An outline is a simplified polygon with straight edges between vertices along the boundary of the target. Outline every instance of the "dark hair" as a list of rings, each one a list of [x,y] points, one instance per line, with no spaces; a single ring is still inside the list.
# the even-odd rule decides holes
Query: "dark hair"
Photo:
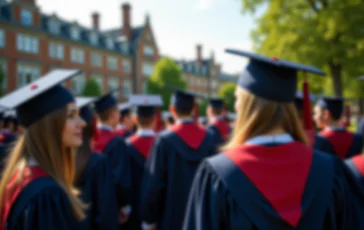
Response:
[[[190,108],[182,108],[184,109],[176,107],[175,106],[175,111],[177,115],[182,116],[190,116],[192,114],[193,108],[194,107]]]
[[[223,112],[224,111],[223,108],[220,108],[212,107],[212,113],[216,116],[221,115]]]
[[[120,122],[123,122],[125,118],[130,116],[131,112],[130,110],[123,110],[125,111],[121,111],[120,114]]]
[[[155,118],[155,115],[151,115],[153,116],[137,116],[137,119],[136,117],[138,125],[143,127],[148,126],[152,124]]]
[[[98,114],[99,117],[102,122],[104,122],[108,120],[110,116],[110,114],[116,110],[117,109],[116,105],[115,107],[110,108],[105,111],[102,112]]]

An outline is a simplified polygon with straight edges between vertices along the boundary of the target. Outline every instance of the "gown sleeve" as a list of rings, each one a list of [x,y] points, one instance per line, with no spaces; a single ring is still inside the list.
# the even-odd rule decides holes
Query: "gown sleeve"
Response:
[[[148,159],[146,163],[143,177],[143,181],[141,195],[141,205],[140,210],[142,210],[141,215],[143,223],[148,224],[155,224],[161,217],[163,213],[164,203],[164,199],[166,191],[167,179],[167,165],[166,152],[163,141],[161,137],[157,137],[154,142]]]
[[[44,189],[32,198],[21,213],[15,222],[14,226],[7,229],[18,230],[65,230],[63,229],[71,230],[75,230],[79,229],[78,222],[72,214],[71,206],[67,197],[60,187],[52,186],[52,187]]]
[[[97,168],[93,171],[97,173],[95,182],[97,193],[97,211],[95,221],[98,227],[94,229],[106,229],[115,230],[120,228],[119,225],[118,214],[119,214],[116,195],[113,191],[115,189],[109,162],[105,159],[98,163]]]
[[[183,230],[200,230],[207,229],[211,230],[230,229],[229,224],[229,215],[232,215],[231,210],[229,211],[228,205],[227,192],[222,182],[207,161],[204,161],[200,166],[195,176],[189,196],[188,203],[186,209]]]

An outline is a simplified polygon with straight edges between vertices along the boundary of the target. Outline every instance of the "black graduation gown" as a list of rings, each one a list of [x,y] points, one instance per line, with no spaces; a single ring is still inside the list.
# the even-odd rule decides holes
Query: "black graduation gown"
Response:
[[[213,136],[214,136],[216,141],[215,142],[218,147],[225,143],[225,142],[228,138],[230,133],[230,127],[228,122],[224,120],[217,120],[211,124],[207,125],[206,129],[211,132]]]
[[[316,136],[315,143],[313,148],[320,151],[335,155],[342,159],[349,158],[358,154],[362,152],[363,144],[363,140],[361,136],[347,131],[343,129],[341,130],[330,130],[328,129],[321,132]]]
[[[66,230],[79,230],[79,222],[73,217],[69,201],[65,193],[59,185],[52,179],[48,177],[41,177],[29,183],[21,192],[12,207],[7,220],[5,230]]]
[[[242,229],[246,230],[267,229],[305,229],[309,230],[320,229],[354,229],[351,221],[355,218],[352,207],[352,198],[349,194],[349,189],[342,172],[343,163],[336,157],[310,150],[302,144],[295,142],[271,147],[258,146],[258,148],[272,148],[268,150],[256,152],[247,150],[241,151],[237,148],[233,153],[223,153],[205,160],[201,165],[194,180],[190,195],[184,223],[183,230],[217,230]],[[256,154],[264,156],[260,164]],[[230,156],[234,153],[237,160]],[[246,154],[247,151],[255,154]],[[245,158],[242,162],[240,158]]]
[[[90,206],[88,210],[86,219],[81,222],[80,229],[90,230],[105,229],[111,230],[120,228],[119,219],[119,208],[118,210],[116,195],[113,191],[115,191],[115,185],[113,180],[109,162],[106,157],[97,153],[93,153],[90,157],[84,172],[77,186],[80,189],[83,201]]]
[[[213,137],[202,128],[195,124],[191,123],[186,124],[178,124],[163,132],[158,135],[155,140],[149,157],[147,161],[143,179],[141,204],[141,215],[142,221],[148,224],[156,224],[158,230],[168,230],[181,228],[182,224],[189,191],[196,171],[201,161],[205,158],[214,154]]]
[[[364,140],[364,117],[361,117],[359,121],[359,123],[357,127],[356,133],[360,135],[361,135],[361,136]]]
[[[127,159],[124,161],[129,162],[131,171],[130,176],[131,176],[130,181],[132,181],[132,193],[129,197],[133,198],[131,204],[132,208],[132,212],[129,217],[128,222],[124,225],[124,229],[132,230],[136,230],[141,229],[140,209],[140,205],[141,187],[143,176],[145,162],[149,155],[150,150],[154,140],[154,136],[139,136],[135,134],[129,138],[126,142],[127,146],[127,151],[124,155]]]
[[[130,194],[132,194],[131,188],[132,184],[130,178],[131,169],[130,168],[130,164],[125,157],[123,157],[126,151],[126,146],[125,142],[122,138],[118,137],[114,137],[109,141],[105,147],[103,152],[107,157],[110,163],[114,180],[116,187],[116,191],[118,203],[119,208],[121,208],[131,204],[131,199]]]

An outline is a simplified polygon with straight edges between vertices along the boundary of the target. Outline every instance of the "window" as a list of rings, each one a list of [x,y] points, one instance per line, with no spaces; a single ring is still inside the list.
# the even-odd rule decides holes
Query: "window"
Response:
[[[108,49],[113,49],[114,47],[114,41],[110,38],[108,38],[107,41],[107,45]]]
[[[117,70],[118,68],[118,59],[114,57],[108,57],[107,60],[108,68],[111,70]]]
[[[62,44],[52,42],[50,43],[49,44],[49,57],[54,58],[52,59],[63,60],[64,56],[64,48]]]
[[[124,98],[130,97],[128,96],[131,94],[132,90],[132,84],[131,79],[124,79],[123,82],[123,94]]]
[[[207,73],[206,67],[202,67],[202,75],[206,75]]]
[[[103,65],[102,60],[102,56],[100,54],[93,52],[91,55],[91,62],[92,66],[98,67],[102,67]]]
[[[128,52],[129,51],[129,47],[127,42],[126,42],[122,44],[122,48],[124,52]]]
[[[71,88],[72,90],[76,95],[80,95],[82,92],[84,88],[85,82],[85,78],[84,74],[82,74],[77,76],[76,76],[72,78],[71,83]]]
[[[84,62],[84,51],[82,49],[76,48],[72,48],[71,51],[71,61],[75,63],[78,63],[83,64]]]
[[[4,74],[4,78],[2,84],[3,87],[2,87],[5,91],[7,88],[7,64],[6,60],[2,59],[0,59],[0,67],[2,71]]]
[[[18,34],[17,37],[17,50],[20,51],[28,53],[37,54],[39,49],[38,44],[39,40],[35,37],[33,37],[28,35],[22,34]]]
[[[90,40],[92,45],[97,45],[98,43],[98,36],[96,32],[92,32],[90,35]]]
[[[17,81],[18,87],[21,87],[26,85],[40,77],[40,67],[38,66],[27,64],[22,64],[22,63],[17,65]]]
[[[108,76],[108,91],[115,89],[119,87],[119,82],[118,77],[114,76],[110,76],[109,78]],[[113,95],[115,98],[119,98],[119,90],[115,90],[113,94]]]
[[[59,21],[56,19],[54,18],[50,20],[49,23],[49,30],[51,33],[56,35],[59,34],[60,26]]]
[[[0,30],[0,47],[4,47],[5,45],[5,34],[4,30]]]
[[[144,55],[147,56],[153,56],[154,55],[154,51],[153,47],[152,47],[148,45],[144,46]]]
[[[79,40],[80,36],[80,32],[78,28],[75,26],[71,28],[71,35],[73,39],[78,40]]]
[[[104,91],[103,78],[103,76],[98,74],[93,74],[92,77],[98,84],[99,85],[102,92]]]
[[[218,82],[215,80],[212,81],[212,86],[213,88],[217,88],[218,86]]]
[[[144,75],[149,77],[150,76],[153,74],[154,69],[154,65],[149,63],[143,63],[143,68],[142,66],[143,73]]]
[[[131,71],[131,64],[130,60],[126,59],[124,59],[122,60],[122,64],[123,72],[126,73],[130,73]]]
[[[32,25],[32,12],[28,10],[24,9],[22,9],[21,14],[21,23],[24,25]]]

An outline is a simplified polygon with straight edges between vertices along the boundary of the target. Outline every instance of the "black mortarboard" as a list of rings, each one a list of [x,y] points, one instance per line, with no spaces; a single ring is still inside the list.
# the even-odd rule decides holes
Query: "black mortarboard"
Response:
[[[16,113],[21,124],[27,127],[44,117],[46,115],[64,106],[69,103],[74,101],[72,94],[67,89],[60,85],[63,82],[72,77],[79,75],[82,71],[78,70],[63,70],[55,70],[31,83],[8,94],[0,99],[0,107],[8,109],[12,109],[16,108]]]
[[[97,101],[97,97],[76,97],[76,103],[80,111],[79,113],[82,119],[88,123],[92,121],[94,116],[94,114],[90,106],[96,99]]]
[[[107,111],[107,110],[112,108],[116,106],[117,105],[117,101],[113,94],[118,88],[115,89],[108,92],[108,93],[101,97],[96,100],[98,101],[95,101],[95,109],[97,113],[101,113]]]
[[[169,86],[165,86],[174,92],[171,98],[171,104],[177,108],[190,110],[191,108],[192,110],[195,104],[195,100],[196,94],[189,92],[185,90],[179,89],[175,87],[167,85]]]
[[[131,95],[129,99],[129,103],[137,107],[136,112],[138,116],[153,116],[156,112],[156,107],[159,107],[163,105],[163,102],[161,96],[157,95]]]
[[[333,118],[333,119],[338,120],[341,116],[343,112],[344,106],[344,100],[343,98],[335,97],[323,97],[319,99],[317,103],[318,106],[324,109],[327,109],[331,114]]]
[[[250,58],[250,62],[241,74],[238,80],[238,85],[242,88],[259,97],[269,100],[281,102],[293,102],[296,94],[297,84],[297,71],[303,71],[321,75],[325,75],[324,72],[317,68],[287,61],[242,51],[227,49],[227,53],[233,54]]]
[[[130,114],[131,108],[130,103],[128,102],[126,103],[120,103],[118,106],[121,116],[124,116]]]
[[[224,101],[221,99],[217,98],[213,98],[209,100],[209,105],[214,108],[219,109],[223,108],[224,106]]]

